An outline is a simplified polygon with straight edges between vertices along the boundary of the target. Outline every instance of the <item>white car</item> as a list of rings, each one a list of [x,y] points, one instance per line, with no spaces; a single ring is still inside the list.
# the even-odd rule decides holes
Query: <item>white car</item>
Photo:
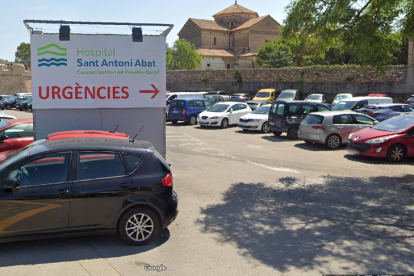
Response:
[[[215,104],[208,109],[202,112],[198,116],[198,122],[201,127],[208,126],[219,126],[222,128],[227,128],[229,125],[238,124],[239,118],[246,114],[251,113],[252,111],[249,106],[245,103],[235,102],[221,102]]]
[[[244,130],[256,130],[260,131],[264,133],[268,133],[269,132],[268,123],[268,114],[271,106],[272,105],[268,104],[260,107],[252,112],[251,114],[247,114],[243,116],[239,119],[238,126]]]

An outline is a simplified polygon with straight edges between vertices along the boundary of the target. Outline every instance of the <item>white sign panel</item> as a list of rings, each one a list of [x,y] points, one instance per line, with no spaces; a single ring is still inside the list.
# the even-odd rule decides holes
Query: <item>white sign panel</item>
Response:
[[[143,42],[132,42],[132,36],[112,35],[71,35],[71,41],[59,41],[59,34],[31,34],[32,73],[32,83],[33,105],[35,109],[123,108],[156,107],[165,107],[166,55],[166,37],[144,36]]]

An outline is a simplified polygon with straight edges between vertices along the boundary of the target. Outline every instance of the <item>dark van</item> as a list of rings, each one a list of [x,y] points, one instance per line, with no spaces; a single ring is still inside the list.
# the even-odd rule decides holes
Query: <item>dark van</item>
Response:
[[[273,102],[269,111],[268,120],[268,126],[275,136],[279,136],[283,133],[287,132],[287,137],[292,140],[297,139],[298,135],[298,129],[300,124],[305,117],[310,113],[315,112],[326,111],[330,111],[330,108],[325,104],[303,101],[289,101],[277,100]]]
[[[175,99],[171,101],[169,108],[168,118],[174,125],[179,121],[184,121],[189,124],[193,125],[197,124],[197,116],[202,112],[211,106],[212,106],[212,103],[206,99]]]

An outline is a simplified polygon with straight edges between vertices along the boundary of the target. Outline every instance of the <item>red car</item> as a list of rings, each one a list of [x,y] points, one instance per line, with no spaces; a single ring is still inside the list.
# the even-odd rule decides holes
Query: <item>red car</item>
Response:
[[[23,119],[13,119],[0,122],[0,152],[9,151],[13,151],[24,147],[34,141],[33,126],[33,119],[21,118]]]
[[[372,127],[369,127],[351,134],[348,138],[348,149],[353,152],[358,152],[360,155],[381,158],[385,158],[389,161],[394,162],[399,162],[408,157],[414,157],[414,112],[390,118]]]

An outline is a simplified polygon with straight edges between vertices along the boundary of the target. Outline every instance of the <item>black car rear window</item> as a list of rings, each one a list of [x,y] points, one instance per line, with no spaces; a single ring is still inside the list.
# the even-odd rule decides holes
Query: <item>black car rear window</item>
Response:
[[[305,118],[304,122],[306,123],[313,124],[322,124],[322,123],[324,119],[324,117],[323,116],[315,115],[309,115]]]
[[[140,156],[137,156],[128,154],[124,154],[124,156],[126,160],[128,166],[129,172],[133,172],[138,166],[141,163],[142,159]]]
[[[184,107],[185,105],[185,101],[179,100],[173,100],[170,105],[170,107]]]

